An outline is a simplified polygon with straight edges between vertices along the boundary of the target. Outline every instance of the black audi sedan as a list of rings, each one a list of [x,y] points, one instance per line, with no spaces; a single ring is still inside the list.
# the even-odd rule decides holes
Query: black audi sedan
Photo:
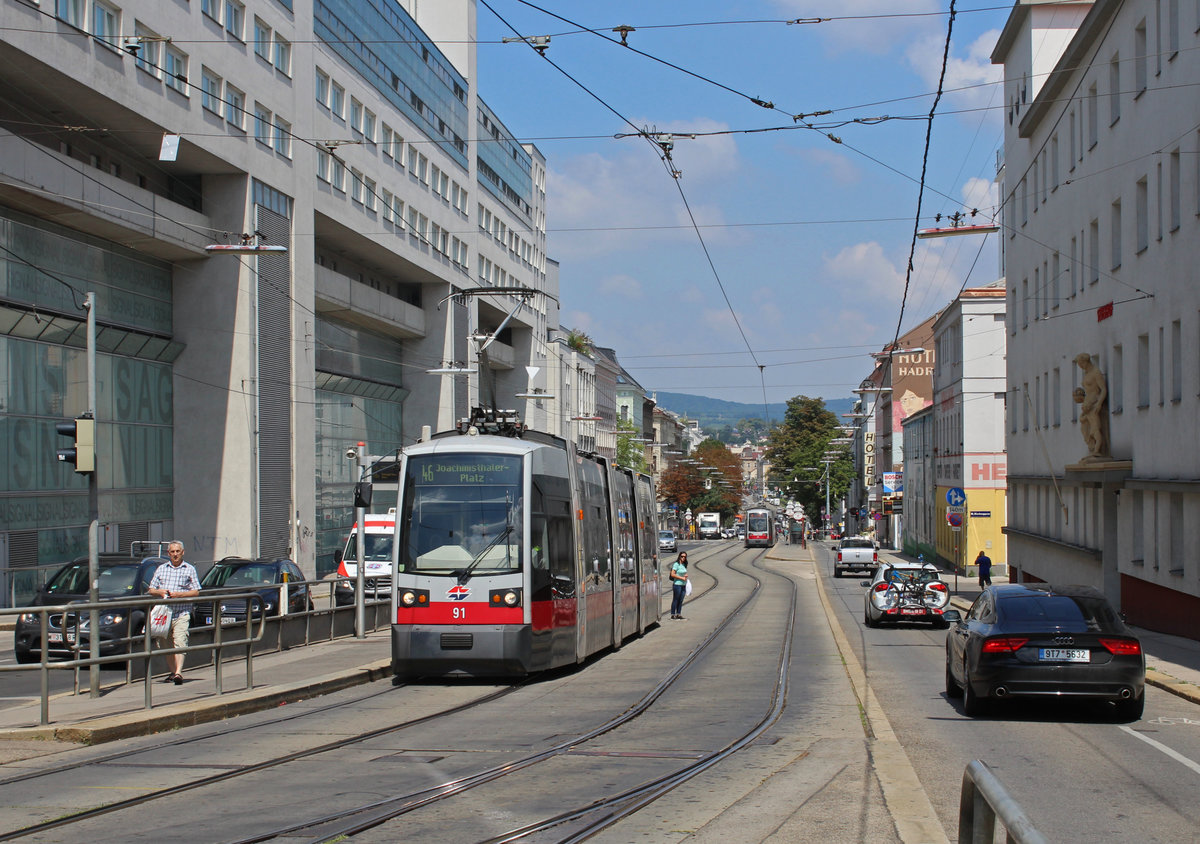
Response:
[[[157,567],[168,561],[162,557],[138,558],[115,555],[101,555],[98,562],[98,594],[101,601],[144,596]],[[89,560],[84,556],[64,565],[39,589],[32,602],[32,606],[54,606],[87,601],[89,597]],[[105,656],[129,652],[128,637],[143,635],[146,607],[116,607],[99,612],[100,655]],[[67,612],[49,613],[46,643],[49,658],[72,658],[77,647],[86,656],[90,643],[88,612]],[[14,654],[18,663],[40,662],[42,657],[41,622],[39,613],[25,613],[18,616],[14,630]]]
[[[219,590],[230,593],[257,592],[262,601],[250,601],[255,605],[252,611],[255,616],[262,612],[269,616],[280,615],[282,585],[287,584],[287,612],[294,613],[313,609],[311,597],[302,572],[293,561],[285,559],[257,560],[229,557],[215,563],[201,578],[201,593],[193,619],[193,624],[210,625],[214,623],[214,605],[210,590]],[[223,624],[244,622],[246,618],[246,598],[231,598],[220,601],[220,619]]]
[[[1009,698],[1068,698],[1112,701],[1119,719],[1134,721],[1141,717],[1144,708],[1145,660],[1141,645],[1100,591],[1086,586],[1057,586],[1039,583],[994,585],[983,591],[965,617],[958,618],[946,637],[946,692],[949,697],[962,697],[964,712],[969,716],[981,715],[992,702]]]

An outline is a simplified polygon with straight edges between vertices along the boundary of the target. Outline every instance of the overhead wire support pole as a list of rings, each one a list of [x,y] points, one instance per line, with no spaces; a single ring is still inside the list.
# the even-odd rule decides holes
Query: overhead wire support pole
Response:
[[[89,668],[89,696],[95,698],[100,696],[100,674],[101,666],[96,660],[100,658],[99,615],[98,599],[99,551],[98,521],[99,517],[98,492],[98,472],[94,469],[87,474],[88,490],[88,509],[89,515],[88,536],[89,602],[92,606],[89,612],[89,657],[93,661]],[[96,343],[96,296],[94,292],[87,292],[84,305],[87,315],[87,415],[96,420],[97,392]]]

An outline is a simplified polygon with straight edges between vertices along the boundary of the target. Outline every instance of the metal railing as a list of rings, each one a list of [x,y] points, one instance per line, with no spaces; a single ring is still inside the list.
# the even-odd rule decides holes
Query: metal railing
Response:
[[[965,768],[960,796],[959,830],[958,837],[959,844],[989,844],[995,840],[995,822],[998,817],[1006,831],[1006,841],[1010,844],[1046,844],[1046,840],[1037,830],[1015,801],[985,763],[975,759]]]
[[[337,605],[337,583],[353,579],[340,578],[286,583],[247,590],[239,587],[204,590],[194,597],[166,599],[146,596],[64,604],[0,608],[0,621],[25,615],[39,616],[38,662],[0,667],[0,673],[41,671],[41,724],[49,723],[49,671],[71,670],[75,673],[74,693],[80,694],[79,671],[97,665],[120,663],[126,664],[125,683],[145,681],[145,709],[152,708],[152,659],[179,653],[210,653],[210,661],[192,666],[214,665],[216,694],[223,694],[223,663],[225,654],[244,647],[246,664],[246,688],[253,688],[253,656],[354,635],[355,604]],[[90,632],[85,629],[89,612],[94,607],[104,613],[142,609],[146,618],[152,606],[163,603],[211,607],[213,624],[192,624],[188,636],[203,640],[183,648],[157,647],[146,623],[141,630],[127,629],[127,636],[103,639],[105,649],[116,647],[124,652],[89,659],[88,651]],[[389,599],[365,600],[366,630],[374,631],[390,623],[390,595]],[[279,614],[262,613],[263,592],[278,588]],[[291,591],[304,586],[307,599],[303,610],[288,610]],[[50,616],[61,615],[56,642],[51,642]],[[69,659],[52,659],[49,645],[60,644],[55,650],[69,654]],[[242,638],[226,638],[225,632],[244,625]],[[236,600],[240,605],[230,614],[226,604]],[[67,616],[74,616],[74,621],[68,626]]]

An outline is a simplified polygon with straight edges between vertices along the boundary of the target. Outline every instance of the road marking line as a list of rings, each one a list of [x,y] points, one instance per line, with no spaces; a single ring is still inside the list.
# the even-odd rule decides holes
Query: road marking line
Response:
[[[1200,763],[1198,763],[1167,746],[1126,726],[1121,726],[1120,729],[1143,741],[1197,773],[1200,774]]]

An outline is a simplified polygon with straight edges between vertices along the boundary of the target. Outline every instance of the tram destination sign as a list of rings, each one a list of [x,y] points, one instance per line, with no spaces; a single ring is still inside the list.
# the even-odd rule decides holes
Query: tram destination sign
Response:
[[[518,484],[521,478],[519,457],[449,456],[414,459],[410,465],[410,474],[418,486],[491,486],[495,485],[510,486]]]

